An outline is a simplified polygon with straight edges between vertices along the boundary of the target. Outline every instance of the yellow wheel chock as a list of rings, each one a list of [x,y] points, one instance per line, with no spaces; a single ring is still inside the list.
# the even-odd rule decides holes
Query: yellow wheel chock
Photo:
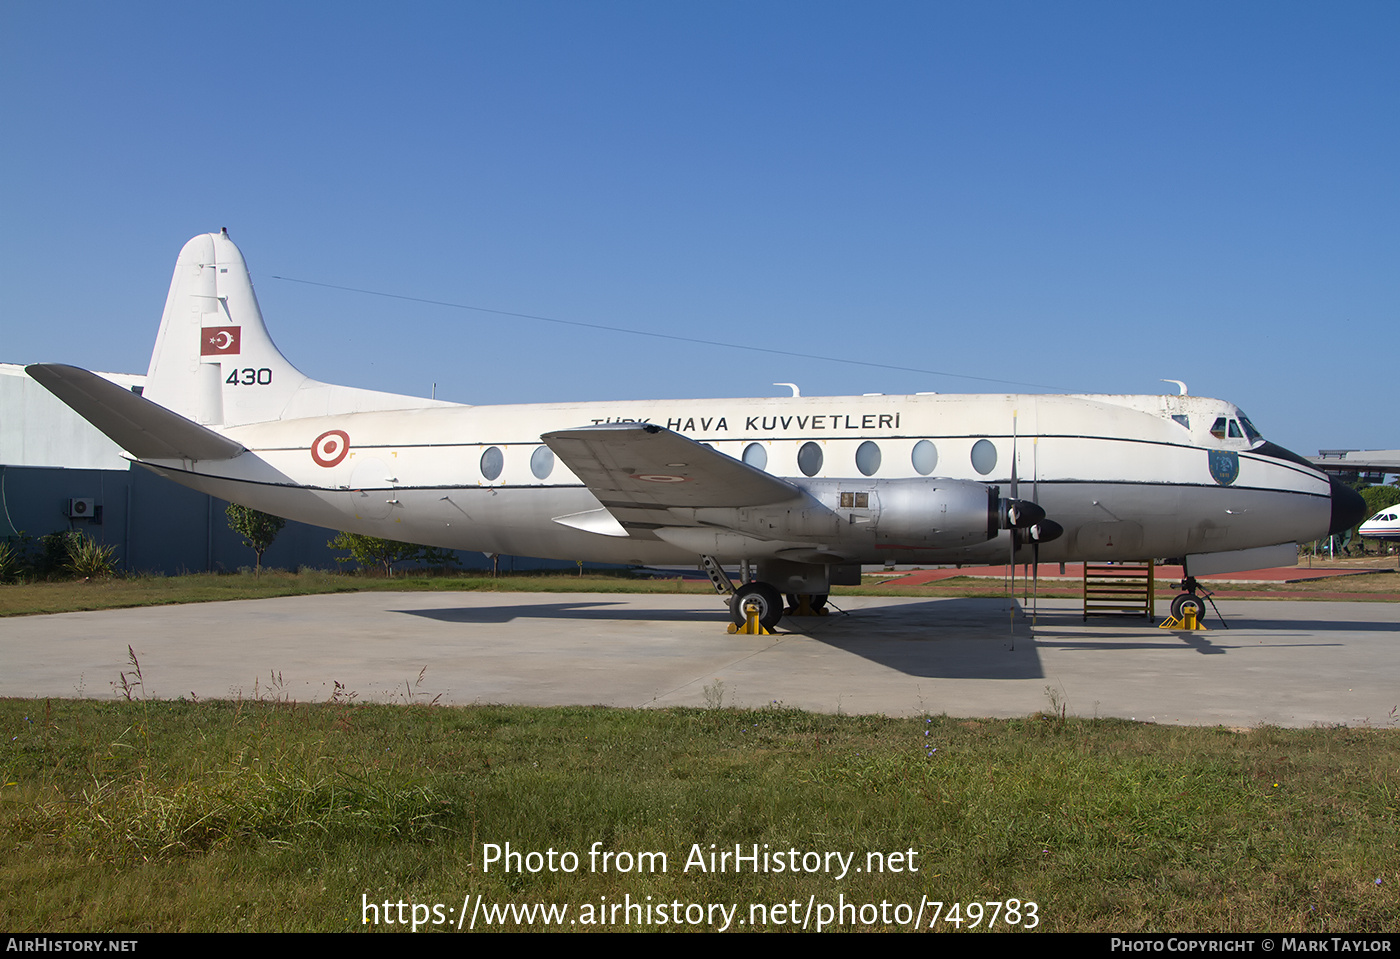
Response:
[[[772,631],[764,627],[759,621],[760,605],[757,600],[745,601],[743,608],[746,623],[742,626],[731,623],[728,627],[728,633],[732,634],[753,635],[773,635]]]
[[[826,597],[822,595],[820,604],[814,603],[812,594],[802,593],[795,596],[797,601],[795,607],[789,610],[787,615],[794,616],[828,616],[828,610],[825,605]]]
[[[1188,631],[1208,631],[1203,622],[1197,618],[1197,607],[1188,607],[1185,611],[1183,617],[1179,619],[1170,615],[1163,623],[1159,624],[1159,628],[1166,629]]]

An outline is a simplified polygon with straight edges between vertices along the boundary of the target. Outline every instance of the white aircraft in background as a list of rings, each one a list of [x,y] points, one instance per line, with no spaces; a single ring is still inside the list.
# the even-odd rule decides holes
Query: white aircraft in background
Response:
[[[1400,539],[1400,505],[1394,505],[1382,510],[1362,524],[1358,530],[1359,536],[1380,539]]]
[[[142,396],[70,365],[28,366],[28,373],[115,441],[139,464],[184,485],[263,511],[326,527],[432,546],[541,557],[643,565],[751,563],[757,572],[730,603],[737,623],[746,602],[756,602],[766,627],[783,615],[783,593],[813,597],[819,606],[832,584],[858,582],[860,564],[1182,559],[1189,574],[1292,563],[1296,545],[1352,526],[1365,514],[1360,495],[1330,480],[1302,458],[1264,439],[1237,407],[1221,400],[1182,395],[937,395],[678,400],[473,406],[331,385],[312,380],[286,361],[268,335],[243,257],[225,232],[193,237],[179,255]]]

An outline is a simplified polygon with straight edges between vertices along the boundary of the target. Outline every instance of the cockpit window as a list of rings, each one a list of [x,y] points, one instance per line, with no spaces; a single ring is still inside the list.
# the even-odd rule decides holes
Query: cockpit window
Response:
[[[1243,434],[1236,420],[1230,418],[1228,425],[1229,433],[1229,437],[1234,438],[1243,438]]]
[[[1244,429],[1246,435],[1251,442],[1257,442],[1263,439],[1262,435],[1242,412],[1240,415],[1240,422]]]
[[[1190,427],[1189,416],[1185,414],[1172,414],[1171,419],[1178,424],[1189,431]]]
[[[1226,434],[1227,418],[1222,416],[1216,419],[1210,430],[1211,435],[1220,440],[1225,439]]]

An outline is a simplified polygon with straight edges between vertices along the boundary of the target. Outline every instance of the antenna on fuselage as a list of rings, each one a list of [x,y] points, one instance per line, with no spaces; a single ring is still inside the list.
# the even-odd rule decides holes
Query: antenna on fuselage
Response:
[[[790,388],[792,392],[792,397],[799,397],[801,396],[799,388],[796,383],[775,383],[771,385]]]
[[[1160,381],[1177,385],[1179,389],[1179,395],[1187,395],[1188,393],[1187,385],[1182,381],[1174,379],[1168,379],[1164,378]]]

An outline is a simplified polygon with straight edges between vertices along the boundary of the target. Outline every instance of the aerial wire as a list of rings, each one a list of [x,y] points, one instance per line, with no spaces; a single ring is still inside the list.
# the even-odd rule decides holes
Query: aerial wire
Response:
[[[336,290],[462,310],[466,310],[608,332],[650,337],[686,343],[737,349],[752,353],[759,353],[919,374],[1049,390],[1057,392],[1076,392],[1059,386],[970,375],[839,357],[821,355],[690,337],[503,310],[367,289],[270,274],[272,279]]]

